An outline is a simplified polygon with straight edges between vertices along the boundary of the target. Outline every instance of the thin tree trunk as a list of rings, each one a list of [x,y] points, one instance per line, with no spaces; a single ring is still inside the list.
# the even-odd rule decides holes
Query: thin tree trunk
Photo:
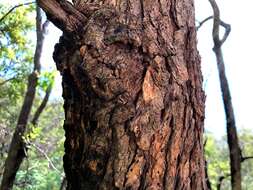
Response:
[[[8,155],[4,167],[4,171],[1,184],[1,190],[8,190],[12,189],[16,174],[23,160],[26,155],[26,146],[23,140],[23,136],[25,132],[33,102],[35,96],[37,83],[38,79],[38,75],[40,71],[41,66],[40,64],[40,60],[42,48],[44,37],[43,33],[42,22],[41,11],[39,7],[36,8],[37,15],[36,19],[37,37],[37,43],[34,58],[34,68],[33,72],[29,75],[28,79],[27,90],[25,95],[24,100],[19,116],[16,128],[15,129],[9,149]]]
[[[31,122],[33,125],[37,125],[38,121],[39,118],[41,114],[45,108],[49,99],[52,89],[53,86],[51,84],[47,87],[46,92],[46,93],[40,105],[36,111],[33,118]]]
[[[65,176],[62,180],[60,188],[60,190],[65,190],[67,186],[67,181]]]
[[[220,16],[219,9],[215,1],[216,0],[209,0],[213,9],[214,13],[213,36],[214,46],[213,50],[216,56],[218,72],[219,72],[220,85],[222,93],[222,97],[225,110],[226,117],[227,123],[227,139],[230,155],[230,164],[231,178],[231,182],[232,190],[241,190],[241,151],[239,145],[237,133],[234,113],[229,86],[228,83],[225,71],[225,67],[223,57],[222,50],[221,48],[226,39],[229,34],[230,30],[230,25],[224,23],[220,21]],[[225,29],[225,33],[222,39],[220,39],[219,34],[219,28],[221,24]]]
[[[221,190],[222,181],[226,178],[223,176],[222,176],[218,178],[217,189],[217,190]]]
[[[208,162],[206,161],[206,157],[204,163],[205,161],[205,177],[208,190],[212,190],[212,186],[209,178],[208,171]],[[204,149],[205,151],[205,147],[208,139],[206,138],[204,142]],[[205,152],[204,153],[205,155]]]
[[[218,181],[216,186],[217,188],[217,190],[221,190],[222,184],[222,183],[226,178],[230,177],[230,174],[225,174],[227,175],[220,176],[218,177]]]
[[[208,165],[206,160],[205,163],[205,177],[208,190],[212,190],[212,188],[210,180],[208,174]]]
[[[204,109],[204,94],[202,90],[202,80],[199,57],[196,47],[196,34],[193,1],[151,0],[153,1],[112,0],[89,2],[75,1],[73,6],[66,1],[40,0],[40,5],[46,12],[49,19],[65,32],[55,49],[54,56],[57,66],[63,77],[63,91],[65,114],[64,128],[66,133],[64,167],[68,184],[67,190],[92,189],[102,189],[106,190],[119,189],[151,189],[156,190],[165,189],[176,190],[185,189],[200,190],[207,189],[205,178],[202,135],[203,131]]]

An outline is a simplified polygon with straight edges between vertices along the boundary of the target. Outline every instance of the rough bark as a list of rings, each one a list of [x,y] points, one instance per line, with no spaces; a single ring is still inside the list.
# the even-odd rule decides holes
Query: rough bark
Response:
[[[225,110],[226,119],[227,123],[226,127],[227,131],[227,140],[229,149],[230,157],[230,162],[231,182],[232,190],[241,190],[241,158],[242,158],[240,146],[239,145],[235,119],[233,107],[231,99],[231,95],[225,71],[225,68],[223,56],[222,49],[221,50],[222,45],[226,40],[230,32],[230,25],[220,21],[220,16],[219,9],[215,1],[216,0],[209,0],[210,3],[213,9],[214,14],[213,19],[213,36],[214,46],[213,50],[216,56],[217,66],[219,75],[221,92],[222,92],[222,97]],[[221,24],[225,29],[225,33],[221,40],[220,38],[219,29]]]
[[[196,34],[193,1],[154,0],[150,1],[117,0],[95,1],[75,1],[73,6],[65,1],[41,0],[40,4],[50,18],[64,33],[55,49],[54,56],[57,66],[63,77],[63,91],[65,114],[64,128],[66,133],[64,167],[68,184],[67,190],[92,189],[134,189],[168,189],[173,190],[186,189],[199,190],[206,189],[202,141],[204,112],[204,94],[202,90],[202,78],[200,68],[200,61],[196,46]]]
[[[37,16],[36,20],[37,36],[37,43],[34,58],[34,68],[33,72],[29,75],[28,79],[27,90],[25,95],[24,100],[19,116],[15,130],[12,139],[9,149],[7,158],[5,162],[3,175],[0,190],[8,190],[12,189],[16,174],[22,162],[26,155],[26,146],[23,138],[26,128],[33,103],[34,98],[35,96],[37,83],[38,79],[38,75],[40,71],[41,66],[40,64],[40,60],[43,42],[44,37],[43,32],[43,28],[41,22],[42,17],[41,16],[41,11],[39,7],[37,7]]]

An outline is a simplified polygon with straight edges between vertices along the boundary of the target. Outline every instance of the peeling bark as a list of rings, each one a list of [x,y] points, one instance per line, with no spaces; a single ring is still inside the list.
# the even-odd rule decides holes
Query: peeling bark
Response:
[[[65,115],[64,127],[66,134],[64,162],[64,167],[68,184],[67,190],[88,189],[134,189],[157,189],[191,189],[198,190],[207,189],[205,179],[202,136],[203,132],[204,108],[204,94],[202,90],[202,78],[200,68],[200,61],[196,46],[196,37],[193,1],[155,0],[151,1],[115,0],[95,1],[75,1],[73,5],[69,4],[67,9],[62,5],[60,9],[69,15],[68,20],[60,26],[58,21],[62,19],[57,17],[57,10],[43,5],[48,1],[52,4],[59,5],[60,1],[47,0],[41,1],[41,6],[64,33],[55,48],[54,59],[63,77],[63,91]],[[83,15],[83,21],[78,17],[74,16],[73,8]],[[75,30],[66,30],[66,28],[75,28]],[[70,18],[72,22],[68,23]]]

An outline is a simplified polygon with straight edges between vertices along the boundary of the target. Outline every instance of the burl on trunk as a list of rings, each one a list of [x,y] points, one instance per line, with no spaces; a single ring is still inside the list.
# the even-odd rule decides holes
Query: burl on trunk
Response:
[[[199,55],[197,50],[193,0],[132,0],[74,1],[73,5],[65,1],[41,0],[40,5],[47,12],[48,18],[64,31],[59,43],[55,46],[54,58],[58,69],[63,77],[63,95],[65,102],[64,108],[66,117],[64,127],[66,134],[64,164],[69,190],[89,189],[117,190],[130,189],[135,190],[142,189],[157,190],[161,189],[176,190],[186,189],[199,190],[206,189],[204,169],[202,137],[203,131],[204,109],[204,94],[202,90],[202,80]]]

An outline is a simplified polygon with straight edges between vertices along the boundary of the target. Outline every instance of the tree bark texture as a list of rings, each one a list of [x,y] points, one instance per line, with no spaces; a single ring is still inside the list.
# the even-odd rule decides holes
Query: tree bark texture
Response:
[[[41,7],[46,11],[48,16],[64,33],[55,48],[54,57],[58,69],[63,77],[63,91],[65,114],[64,128],[66,133],[64,165],[69,190],[87,189],[116,190],[130,189],[135,190],[141,189],[158,190],[162,189],[175,190],[187,189],[198,190],[206,189],[202,141],[204,112],[204,94],[202,90],[202,78],[200,68],[200,61],[196,46],[196,36],[193,1],[176,0],[111,0],[86,2],[82,1],[75,1],[73,6],[63,1],[49,1],[40,1]]]

